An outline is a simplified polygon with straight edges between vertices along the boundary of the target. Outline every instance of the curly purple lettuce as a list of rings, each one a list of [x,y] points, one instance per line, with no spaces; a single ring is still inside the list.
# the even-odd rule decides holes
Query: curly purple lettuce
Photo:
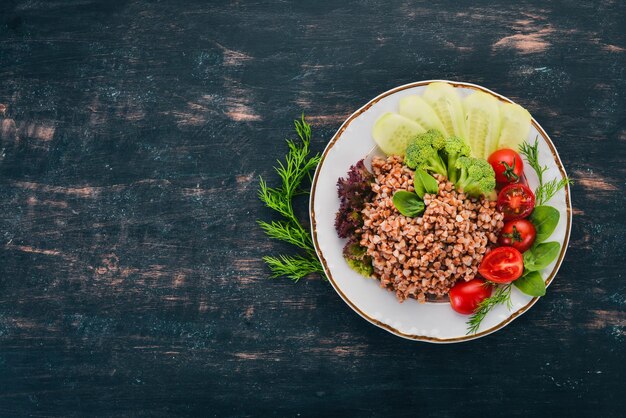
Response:
[[[372,275],[372,259],[366,255],[366,249],[360,245],[361,231],[363,224],[361,213],[367,202],[371,200],[373,194],[371,185],[374,181],[374,176],[366,168],[362,159],[351,167],[346,178],[340,178],[337,183],[337,189],[340,202],[340,207],[335,220],[335,227],[339,237],[348,239],[343,251],[344,257],[349,266],[360,274],[368,277]]]
[[[337,190],[340,201],[340,208],[336,215],[335,224],[336,230],[340,238],[347,238],[354,234],[356,230],[361,227],[363,221],[360,212],[364,207],[366,202],[371,198],[372,194],[371,184],[374,180],[374,176],[368,171],[364,164],[363,160],[361,160],[351,167],[346,178],[340,178],[337,182]]]

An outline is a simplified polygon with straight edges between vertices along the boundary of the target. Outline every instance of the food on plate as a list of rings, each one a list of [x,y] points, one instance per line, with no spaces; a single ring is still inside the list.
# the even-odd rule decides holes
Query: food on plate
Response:
[[[461,314],[468,315],[473,313],[481,302],[491,296],[493,287],[489,282],[479,278],[476,278],[469,281],[460,281],[453,286],[449,292],[450,304],[455,311]]]
[[[498,243],[502,246],[510,246],[522,253],[530,249],[536,238],[536,229],[532,222],[526,219],[519,219],[517,220],[507,221],[501,231]]]
[[[381,286],[395,292],[398,300],[403,301],[410,297],[424,302],[428,295],[444,296],[458,280],[469,281],[475,277],[482,258],[489,247],[497,242],[499,230],[503,225],[503,216],[495,210],[495,202],[471,197],[459,191],[441,175],[434,174],[438,185],[436,194],[425,193],[423,197],[424,213],[419,217],[409,217],[401,214],[395,206],[393,197],[398,193],[410,193],[417,197],[413,190],[414,175],[412,170],[403,164],[401,157],[393,156],[386,158],[375,158],[372,162],[372,168],[375,178],[372,188],[374,195],[361,212],[363,223],[360,245],[367,248],[367,255],[372,258],[374,277],[380,280]]]
[[[518,250],[512,247],[505,246],[494,249],[485,256],[482,261],[478,270],[482,277],[494,283],[509,283],[521,277],[524,269],[523,256]]]
[[[377,120],[372,131],[372,135],[376,143],[382,151],[389,155],[404,155],[408,141],[418,134],[427,130],[419,124],[403,116],[393,113],[386,113]]]
[[[535,195],[529,187],[518,183],[516,184],[511,184],[503,188],[498,195],[497,205],[498,209],[504,214],[505,221],[525,218],[533,211],[535,204]]]
[[[505,148],[494,152],[489,156],[488,160],[495,172],[496,176],[496,182],[501,185],[506,185],[510,183],[516,183],[521,181],[524,176],[524,167],[522,159],[518,153],[511,149]]]
[[[367,202],[371,199],[372,193],[373,176],[365,166],[362,159],[351,167],[346,178],[340,178],[337,183],[337,189],[341,204],[335,220],[335,228],[340,238],[348,238],[343,250],[344,258],[349,266],[358,273],[367,277],[372,275],[373,270],[371,257],[366,253],[366,249],[360,245],[363,222],[363,217],[361,213]]]
[[[423,95],[408,95],[399,100],[398,113],[388,112],[381,115],[372,128],[372,138],[387,157],[373,157],[370,169],[362,159],[350,168],[347,177],[339,179],[337,184],[340,207],[335,219],[335,227],[340,238],[347,238],[343,254],[347,264],[361,275],[377,279],[382,287],[394,292],[400,303],[412,298],[422,303],[434,298],[448,298],[453,309],[460,314],[469,315],[468,332],[477,332],[483,319],[493,307],[502,304],[509,306],[513,287],[530,296],[544,296],[545,282],[540,272],[554,262],[560,250],[560,243],[547,241],[559,223],[559,211],[545,204],[570,180],[542,181],[547,168],[539,164],[538,142],[526,142],[531,122],[530,114],[520,106],[500,101],[494,96],[478,90],[462,98],[449,83],[434,82],[427,86]],[[534,192],[527,186],[523,157],[537,175],[540,184]]]
[[[496,149],[504,149],[506,148],[516,150],[527,140],[531,125],[531,115],[525,108],[513,103],[502,103],[500,108],[501,126],[501,130]]]
[[[473,152],[476,157],[487,158],[492,151],[498,148],[498,141],[501,127],[500,112],[500,103],[496,98],[482,91],[478,91],[466,97],[463,103],[465,114],[465,121],[467,128],[467,138]]]
[[[409,95],[399,100],[398,113],[388,112],[378,118],[372,132],[374,140],[386,154],[403,156],[409,139],[413,136],[431,129],[437,130],[446,138],[454,136],[462,138],[472,148],[472,156],[485,159],[495,151],[505,148],[517,149],[525,143],[531,126],[531,116],[525,109],[516,104],[504,102],[485,92],[476,91],[462,99],[452,85],[442,82],[432,82],[426,88],[423,95]]]
[[[437,115],[446,130],[442,132],[446,137],[453,136],[458,136],[463,138],[467,138],[465,121],[464,118],[463,104],[454,87],[447,83],[439,82],[434,82],[427,86],[424,93],[423,98],[431,107]],[[437,128],[434,126],[430,126],[426,128]]]

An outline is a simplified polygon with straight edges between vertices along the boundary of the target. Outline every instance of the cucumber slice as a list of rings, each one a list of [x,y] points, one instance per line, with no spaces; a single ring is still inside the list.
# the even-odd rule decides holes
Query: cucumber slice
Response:
[[[501,106],[501,123],[502,127],[498,143],[498,149],[509,148],[518,151],[519,145],[527,140],[531,125],[531,114],[525,109],[517,104],[507,103]]]
[[[437,115],[444,126],[446,136],[450,136],[454,135],[462,138],[467,139],[462,102],[457,93],[454,87],[449,84],[441,82],[434,82],[427,86],[424,93],[423,98],[431,107]]]
[[[421,96],[415,95],[412,95],[405,97],[399,101],[399,114],[408,118],[418,123],[427,129],[435,129],[443,133],[445,137],[452,136],[447,131],[438,116],[432,108]]]
[[[372,135],[376,143],[386,155],[397,155],[404,156],[408,141],[413,138],[418,134],[427,131],[420,124],[398,114],[388,112],[380,116],[373,126]]]
[[[498,139],[500,135],[500,104],[498,100],[492,96],[481,91],[478,91],[466,97],[463,104],[465,111],[465,118],[468,135],[467,137],[474,156],[480,158],[487,158],[498,146]]]

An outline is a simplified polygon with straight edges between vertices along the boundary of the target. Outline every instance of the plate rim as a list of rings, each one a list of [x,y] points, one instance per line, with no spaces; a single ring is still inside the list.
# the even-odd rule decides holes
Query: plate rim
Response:
[[[456,88],[461,87],[473,89],[487,93],[504,102],[515,103],[510,99],[485,87],[472,83],[438,79],[433,79],[409,83],[392,88],[376,96],[354,112],[343,122],[327,144],[322,153],[311,184],[311,191],[309,203],[310,226],[315,250],[326,275],[332,286],[346,304],[360,316],[372,324],[397,336],[413,341],[420,341],[432,343],[453,343],[469,341],[489,335],[503,328],[528,311],[540,298],[534,296],[528,303],[512,313],[505,319],[488,329],[475,334],[467,335],[461,337],[443,338],[404,333],[391,326],[371,317],[359,309],[341,290],[334,280],[319,246],[317,235],[317,225],[314,206],[318,178],[328,153],[332,148],[352,121],[382,99],[393,94],[406,89],[423,86],[436,82],[443,82],[451,85]],[[564,241],[557,262],[545,281],[547,287],[551,284],[558,272],[563,261],[569,245],[572,221],[572,210],[569,184],[564,188],[565,194],[567,219]],[[531,123],[546,142],[563,177],[568,176],[554,144],[549,136],[533,116],[531,114]]]

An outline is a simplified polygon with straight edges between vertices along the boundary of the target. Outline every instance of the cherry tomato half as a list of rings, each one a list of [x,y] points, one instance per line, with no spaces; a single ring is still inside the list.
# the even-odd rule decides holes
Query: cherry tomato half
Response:
[[[498,240],[498,243],[503,246],[510,246],[522,253],[526,251],[531,247],[535,240],[536,234],[536,230],[533,224],[529,221],[525,219],[519,219],[506,222],[503,227]]]
[[[509,283],[521,277],[524,267],[522,254],[516,249],[512,247],[499,247],[494,249],[486,255],[484,257],[479,267],[478,271],[483,278],[495,283]]]
[[[535,197],[531,189],[524,185],[518,183],[516,184],[511,184],[503,188],[499,193],[497,201],[497,209],[504,214],[504,221],[519,219],[527,217],[531,213],[534,208],[535,202]]]
[[[523,161],[518,153],[511,149],[502,149],[496,151],[489,156],[488,161],[494,170],[496,175],[496,182],[499,184],[519,183],[524,173]]]
[[[456,312],[467,315],[472,314],[476,309],[479,303],[485,299],[491,296],[493,286],[480,278],[476,278],[467,282],[462,280],[456,283],[451,289],[449,293],[449,297],[451,306]]]

